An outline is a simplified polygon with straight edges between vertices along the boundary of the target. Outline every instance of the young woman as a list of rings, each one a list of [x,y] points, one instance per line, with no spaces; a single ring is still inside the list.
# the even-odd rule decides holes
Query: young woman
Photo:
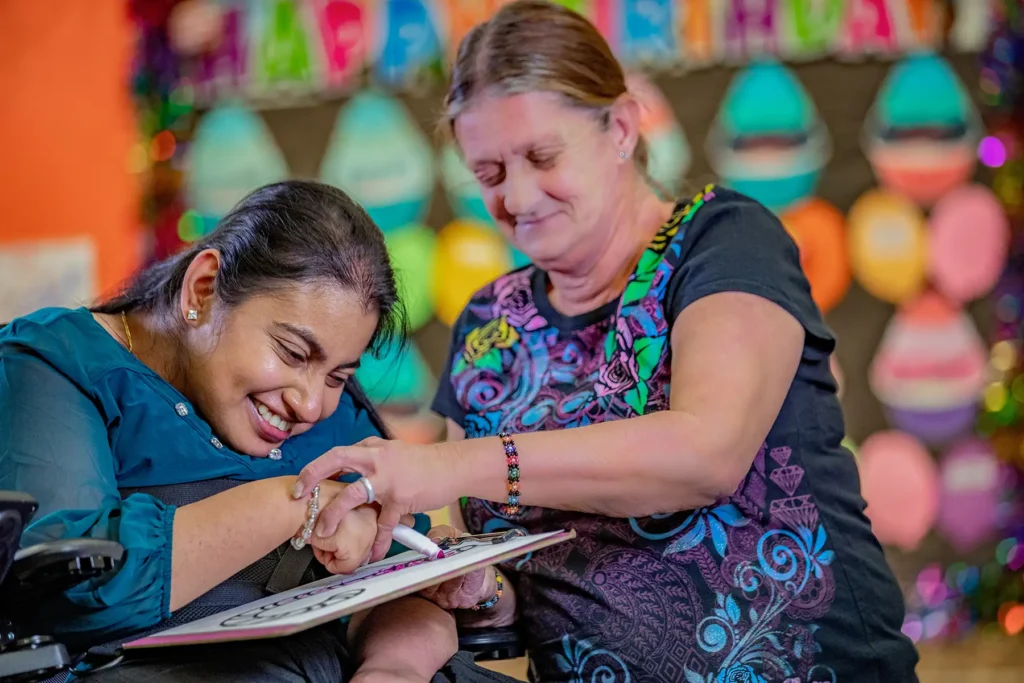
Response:
[[[297,500],[291,496],[299,469],[331,447],[382,434],[348,385],[362,355],[405,330],[382,234],[364,211],[339,189],[311,182],[286,182],[258,189],[238,205],[213,232],[182,253],[141,272],[122,293],[92,309],[44,309],[9,323],[0,333],[0,488],[29,492],[41,506],[23,538],[24,545],[62,538],[92,537],[115,540],[124,547],[123,563],[111,580],[85,582],[23,616],[31,632],[51,633],[78,651],[190,621],[262,597],[269,581],[281,582],[277,564],[310,519],[309,494]],[[105,681],[340,681],[357,661],[363,663],[356,680],[428,681],[457,650],[451,616],[424,600],[408,600],[402,609],[386,606],[365,624],[352,657],[348,653],[344,625],[333,623],[288,638],[166,652],[155,658],[134,659],[92,678]],[[288,580],[294,585],[320,571],[347,573],[388,550],[370,551],[379,526],[376,507],[360,506],[332,535],[306,537],[314,551]],[[346,484],[325,480],[317,491],[321,508],[345,491]],[[464,674],[443,673],[442,680],[474,680],[470,669],[459,664]],[[425,531],[427,519],[421,515],[403,519]],[[386,628],[394,637],[374,635]]]

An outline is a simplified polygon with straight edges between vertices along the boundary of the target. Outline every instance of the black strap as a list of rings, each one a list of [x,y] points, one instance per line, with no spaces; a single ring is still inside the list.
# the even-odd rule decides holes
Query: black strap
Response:
[[[314,557],[311,547],[307,545],[300,550],[290,547],[284,552],[266,585],[265,590],[270,594],[277,594],[297,587],[303,583],[303,578]]]

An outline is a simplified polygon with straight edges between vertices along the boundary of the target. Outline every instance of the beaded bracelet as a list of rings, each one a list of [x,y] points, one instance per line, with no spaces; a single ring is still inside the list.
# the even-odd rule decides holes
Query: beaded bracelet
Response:
[[[500,574],[495,570],[496,592],[494,596],[488,600],[478,604],[471,608],[474,611],[488,609],[496,605],[500,600],[503,593],[503,580]]]
[[[299,535],[291,539],[291,545],[296,550],[302,550],[309,541],[319,513],[319,494],[320,486],[316,485],[312,490],[312,495],[308,505],[307,514],[307,518]]]
[[[514,442],[510,434],[506,432],[502,432],[497,435],[501,438],[504,448],[508,472],[507,476],[508,498],[507,504],[502,506],[502,513],[507,516],[518,514],[520,508],[519,504],[520,492],[519,484],[520,474],[518,453]]]

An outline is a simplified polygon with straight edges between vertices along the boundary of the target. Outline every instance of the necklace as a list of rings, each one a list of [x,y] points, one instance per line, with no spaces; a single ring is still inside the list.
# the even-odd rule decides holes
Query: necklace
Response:
[[[129,353],[133,353],[133,343],[130,328],[127,319],[126,313],[122,310],[121,315],[124,330],[127,338],[127,342],[128,348]]]

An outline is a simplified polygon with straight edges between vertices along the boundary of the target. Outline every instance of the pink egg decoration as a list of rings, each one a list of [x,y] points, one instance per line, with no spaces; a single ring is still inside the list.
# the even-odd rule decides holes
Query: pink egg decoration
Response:
[[[914,437],[900,431],[884,431],[873,434],[860,445],[859,453],[862,494],[867,504],[866,514],[871,521],[874,532],[881,543],[896,546],[907,551],[913,551],[925,537],[936,520],[939,502],[938,477],[935,464],[925,447]]]
[[[966,302],[980,297],[991,291],[1003,270],[1008,253],[1010,237],[1009,221],[998,200],[988,188],[975,184],[957,188],[940,199],[933,209],[928,223],[929,263],[931,278],[938,291],[954,301]]]
[[[1002,466],[992,449],[982,440],[970,439],[956,444],[941,457],[939,468],[940,505],[936,527],[960,554],[969,552],[988,539],[995,533],[999,520],[999,507],[1004,489]]]
[[[869,370],[869,386],[882,405],[892,425],[932,445],[943,445],[967,433],[973,426],[978,406],[986,381],[988,355],[985,344],[969,316],[959,307],[935,292],[929,291],[898,310],[889,323]]]

